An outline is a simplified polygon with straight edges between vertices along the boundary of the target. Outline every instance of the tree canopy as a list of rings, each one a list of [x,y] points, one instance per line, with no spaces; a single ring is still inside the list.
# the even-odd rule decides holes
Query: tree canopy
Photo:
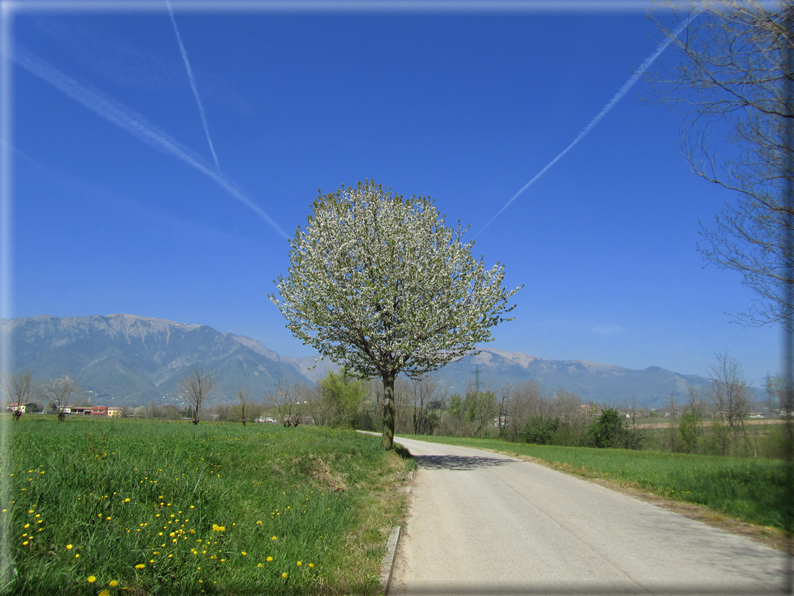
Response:
[[[304,342],[361,378],[380,377],[384,383],[384,444],[391,449],[394,425],[394,381],[399,372],[411,377],[425,374],[471,352],[478,343],[491,341],[490,328],[507,319],[502,316],[514,308],[507,302],[520,288],[509,291],[503,288],[504,268],[498,263],[489,269],[471,255],[473,242],[463,243],[461,223],[451,229],[428,197],[405,198],[370,181],[320,196],[314,201],[305,231],[299,228],[290,243],[288,276],[276,279],[279,296],[269,296],[287,320],[287,327]]]

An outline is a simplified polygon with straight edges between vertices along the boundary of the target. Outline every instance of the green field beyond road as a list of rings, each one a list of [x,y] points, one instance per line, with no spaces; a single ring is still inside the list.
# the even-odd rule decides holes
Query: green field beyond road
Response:
[[[379,437],[317,427],[284,428],[276,425],[198,424],[118,420],[69,419],[61,424],[52,417],[25,416],[12,426],[10,484],[11,505],[1,515],[11,516],[9,540],[17,578],[4,591],[16,594],[291,594],[377,593],[379,564],[389,532],[404,513],[404,501],[395,491],[413,462],[384,451]]]
[[[778,460],[721,457],[616,449],[602,449],[575,447],[547,446],[507,442],[502,440],[409,435],[399,435],[412,439],[492,450],[511,455],[528,456],[546,462],[555,468],[590,478],[601,478],[671,499],[702,505],[724,514],[747,522],[781,529],[785,527],[785,507],[789,505],[791,491],[786,490],[785,462]]]

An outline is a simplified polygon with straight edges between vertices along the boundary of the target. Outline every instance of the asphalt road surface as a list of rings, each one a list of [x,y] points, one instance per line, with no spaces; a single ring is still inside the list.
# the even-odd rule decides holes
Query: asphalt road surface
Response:
[[[479,450],[397,438],[417,459],[409,516],[399,546],[389,596],[444,594],[782,594],[786,554],[631,497],[539,465]]]

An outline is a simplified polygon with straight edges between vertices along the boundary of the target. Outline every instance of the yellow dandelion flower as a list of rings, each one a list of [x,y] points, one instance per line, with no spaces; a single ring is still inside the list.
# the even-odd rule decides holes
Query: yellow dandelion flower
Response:
[[[139,564],[135,566],[135,569],[143,569],[145,568],[145,564]]]
[[[302,562],[301,561],[297,561],[297,566],[301,566],[302,564]]]
[[[273,561],[273,557],[272,556],[268,556],[266,560],[266,561],[270,562]]]
[[[72,544],[68,544],[67,546],[66,544],[66,549],[69,550],[70,550],[74,547],[73,546]]]
[[[94,576],[90,576],[87,578],[87,582],[89,583],[93,583],[96,581],[96,577]]]
[[[241,552],[242,556],[247,556],[247,552],[243,551]]]
[[[274,541],[278,539],[277,536],[273,536],[272,539]]]
[[[80,556],[79,552],[78,554],[75,554],[75,558],[79,558]]]
[[[118,581],[116,580],[112,580],[109,582],[109,586],[111,587],[115,587],[118,585]]]
[[[285,579],[289,576],[288,575],[285,571],[283,574],[282,572],[282,578]]]
[[[308,565],[311,569],[312,568],[314,567],[313,563],[309,563]]]
[[[262,567],[262,563],[258,563],[257,566],[258,567],[262,568],[260,567]]]
[[[28,542],[27,540],[22,543],[23,546],[27,546],[29,544],[29,540]]]
[[[98,596],[110,596],[110,592],[106,589],[105,589],[100,592],[99,592]]]

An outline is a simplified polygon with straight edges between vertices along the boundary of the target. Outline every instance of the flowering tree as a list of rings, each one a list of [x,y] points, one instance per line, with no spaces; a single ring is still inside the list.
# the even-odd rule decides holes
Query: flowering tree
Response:
[[[470,254],[474,242],[461,243],[465,229],[447,227],[430,198],[405,198],[369,181],[319,197],[314,201],[305,231],[299,228],[291,244],[289,274],[275,281],[280,297],[269,296],[287,320],[287,327],[305,343],[362,378],[379,377],[383,382],[383,440],[385,448],[392,449],[395,422],[394,383],[399,372],[412,378],[430,372],[472,351],[477,343],[491,341],[490,328],[505,320],[502,315],[513,309],[507,302],[520,288],[508,291],[502,287],[504,272],[499,264],[488,270]]]

